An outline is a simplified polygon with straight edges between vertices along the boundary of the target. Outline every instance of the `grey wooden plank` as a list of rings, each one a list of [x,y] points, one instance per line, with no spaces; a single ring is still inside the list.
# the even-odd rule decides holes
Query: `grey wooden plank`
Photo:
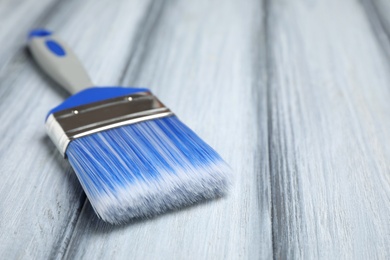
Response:
[[[389,16],[390,12],[390,2],[383,0],[361,0],[363,6],[371,23],[371,25],[375,33],[378,40],[389,59],[390,59],[390,20]]]
[[[356,1],[282,1],[269,1],[268,18],[268,43],[270,71],[269,88],[270,149],[273,210],[274,253],[276,258],[335,259],[390,259],[390,177],[389,173],[390,151],[388,144],[390,140],[390,87],[389,63],[374,34],[361,4]]]
[[[25,52],[19,52],[12,58],[10,63],[1,71],[0,92],[0,108],[3,112],[0,116],[1,127],[0,132],[2,139],[0,149],[0,256],[5,259],[34,259],[61,258],[67,246],[73,229],[85,200],[82,190],[70,166],[59,154],[45,133],[43,124],[46,113],[66,97],[66,93],[58,88],[41,73]],[[116,84],[126,64],[126,56],[130,55],[130,50],[141,19],[148,6],[148,1],[124,1],[118,2],[89,0],[84,2],[74,1],[65,1],[44,19],[43,25],[58,32],[73,47],[75,51],[86,63],[86,67],[91,73],[92,77],[103,84]],[[22,46],[26,43],[22,41],[17,45]]]
[[[0,56],[0,72],[5,65],[8,64],[15,53],[21,49],[22,43],[26,41],[26,33],[33,25],[38,23],[45,18],[45,15],[58,4],[58,0],[43,0],[39,2],[39,7],[38,9],[36,1],[30,0],[25,1],[17,0],[4,0],[0,2],[0,40],[2,38]]]
[[[390,19],[389,15],[390,11],[390,2],[385,0],[364,0],[371,2],[374,6],[375,10],[377,13],[377,14],[381,20],[381,22],[386,31],[386,33],[389,37],[390,35]]]
[[[235,183],[229,195],[225,198],[167,214],[148,220],[140,221],[117,227],[110,226],[97,219],[89,204],[84,208],[77,225],[66,258],[71,259],[246,259],[271,258],[272,252],[270,191],[268,170],[265,79],[264,27],[262,19],[262,1],[207,1],[171,1],[162,6],[158,3],[143,27],[144,31],[130,61],[129,67],[123,79],[123,84],[149,87],[186,123],[217,150],[231,165],[235,174]]]

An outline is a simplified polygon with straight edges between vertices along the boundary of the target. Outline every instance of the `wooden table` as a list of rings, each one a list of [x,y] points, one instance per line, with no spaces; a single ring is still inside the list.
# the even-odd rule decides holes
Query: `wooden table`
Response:
[[[0,0],[0,137],[0,254],[2,259],[283,259],[390,259],[390,2],[386,0],[334,0],[324,1],[302,0],[147,1],[143,0],[118,1]],[[62,158],[46,135],[43,125],[46,112],[66,98],[67,94],[38,70],[25,49],[26,33],[38,25],[54,30],[72,46],[97,84],[102,86],[117,85],[149,87],[187,124],[218,151],[232,167],[235,174],[234,186],[227,197],[172,213],[122,226],[110,226],[96,217],[71,168]]]

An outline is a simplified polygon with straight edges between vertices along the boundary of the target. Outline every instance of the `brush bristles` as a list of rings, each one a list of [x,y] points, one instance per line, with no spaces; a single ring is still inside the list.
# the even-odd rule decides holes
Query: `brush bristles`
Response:
[[[96,213],[105,221],[115,224],[123,223],[133,218],[144,217],[150,217],[168,210],[175,209],[196,203],[202,200],[215,198],[221,196],[226,192],[229,183],[230,169],[218,154],[175,116],[142,122],[105,131],[74,140],[69,144],[66,154],[82,185]]]

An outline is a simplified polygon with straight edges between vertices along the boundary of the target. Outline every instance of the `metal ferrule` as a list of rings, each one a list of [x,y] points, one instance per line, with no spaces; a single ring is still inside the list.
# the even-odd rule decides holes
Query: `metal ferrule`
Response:
[[[80,106],[64,110],[51,114],[46,121],[46,127],[48,134],[64,157],[67,147],[72,140],[81,137],[121,126],[138,123],[143,121],[166,117],[174,114],[150,92],[141,92],[133,94]]]

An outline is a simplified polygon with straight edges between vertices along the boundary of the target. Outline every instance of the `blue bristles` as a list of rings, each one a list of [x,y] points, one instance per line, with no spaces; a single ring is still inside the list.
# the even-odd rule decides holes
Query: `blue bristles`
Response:
[[[82,185],[95,211],[103,220],[115,224],[125,222],[132,218],[139,217],[149,217],[169,210],[196,203],[201,200],[214,198],[222,195],[227,191],[230,169],[218,154],[175,116],[168,117],[115,128],[73,140],[67,148],[66,154]]]

